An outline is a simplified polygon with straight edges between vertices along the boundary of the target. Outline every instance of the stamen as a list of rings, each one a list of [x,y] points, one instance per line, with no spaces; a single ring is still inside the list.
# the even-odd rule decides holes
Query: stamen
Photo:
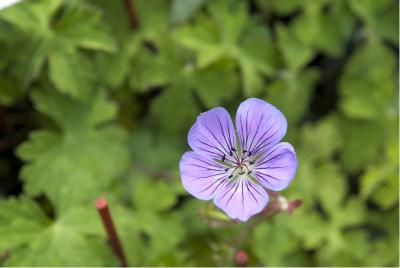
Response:
[[[247,173],[249,176],[252,172],[252,170],[249,170]]]
[[[225,171],[226,172],[230,169],[228,168],[226,168]]]
[[[227,156],[223,155],[221,161],[224,162],[225,161],[225,157]]]
[[[233,176],[233,175],[232,173],[229,177],[228,175],[228,178],[232,178]]]
[[[247,167],[246,168],[248,172],[250,170],[248,166],[245,164],[243,164],[243,167]]]

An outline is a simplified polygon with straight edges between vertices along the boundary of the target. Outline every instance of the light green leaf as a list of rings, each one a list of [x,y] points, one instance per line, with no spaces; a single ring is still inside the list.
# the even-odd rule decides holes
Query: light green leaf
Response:
[[[309,152],[314,152],[309,156],[316,161],[321,162],[331,156],[340,149],[342,144],[341,137],[338,126],[339,125],[338,118],[334,116],[330,116],[322,119],[316,123],[312,124],[306,124],[302,129],[302,141],[306,150]]]
[[[354,172],[360,169],[369,163],[372,163],[374,160],[379,159],[380,155],[379,151],[384,141],[385,131],[379,123],[362,120],[350,120],[343,118],[340,121],[340,130],[342,135],[343,147],[341,154],[341,160],[345,169],[350,172]]]
[[[0,18],[14,25],[23,31],[27,34],[31,35],[44,35],[49,34],[50,30],[49,20],[54,13],[61,5],[62,1],[60,0],[44,0],[40,1],[25,1],[14,6],[6,9],[0,12]]]
[[[20,47],[15,49],[14,47],[7,48],[8,52],[9,53],[18,55],[12,60],[15,60],[22,63],[20,64],[16,64],[11,66],[12,73],[15,73],[16,77],[20,80],[18,84],[23,90],[32,82],[39,78],[40,75],[47,56],[47,52],[49,48],[49,44],[47,40],[39,39],[33,39],[28,42]]]
[[[333,218],[337,212],[337,208],[340,207],[344,199],[346,192],[346,182],[344,176],[338,167],[333,163],[328,162],[317,168],[318,169],[315,174],[318,186],[318,190],[317,195],[322,205]]]
[[[333,217],[332,224],[336,225],[337,226],[342,226],[342,228],[346,226],[354,226],[362,224],[364,219],[365,219],[366,214],[365,213],[365,205],[362,200],[356,197],[348,199],[346,203],[341,209],[337,210]]]
[[[79,47],[97,50],[102,50],[110,52],[114,52],[116,49],[115,41],[111,37],[105,29],[105,27],[99,23],[101,19],[100,12],[90,6],[80,5],[68,5],[62,15],[62,16],[53,27],[54,32],[63,42],[70,42]]]
[[[186,146],[182,144],[180,137],[173,135],[158,135],[158,133],[151,132],[151,129],[139,129],[133,133],[131,137],[131,144],[132,156],[134,164],[138,169],[145,172],[148,171],[155,177],[159,176],[162,177],[162,174],[156,174],[160,171],[173,169],[177,167],[176,164],[180,160],[182,152],[186,147]]]
[[[251,241],[252,250],[261,261],[263,262],[264,266],[286,266],[288,263],[287,257],[297,249],[298,245],[298,240],[295,239],[290,231],[284,223],[285,220],[289,220],[287,215],[278,215],[280,216],[275,218],[274,222],[267,222],[259,224],[254,230]]]
[[[54,92],[34,92],[34,98],[40,110],[52,116],[58,125],[64,128],[62,132],[43,130],[37,131],[32,133],[29,140],[21,145],[18,149],[18,155],[27,162],[22,171],[21,175],[25,182],[25,189],[29,195],[34,196],[44,192],[55,205],[60,212],[83,203],[90,202],[105,189],[113,179],[124,171],[127,164],[128,155],[125,145],[126,138],[125,134],[120,128],[111,125],[98,128],[99,124],[103,124],[113,116],[115,109],[112,104],[107,103],[101,95],[90,104],[84,103],[79,104],[66,97]]]
[[[50,66],[49,71],[50,78],[57,88],[59,90],[64,93],[70,94],[71,96],[84,99],[89,97],[93,89],[93,67],[91,62],[86,55],[80,52],[76,53],[55,52],[50,54],[49,59]]]
[[[10,266],[67,266],[78,265],[93,266],[116,265],[116,261],[110,249],[103,239],[99,239],[104,234],[99,218],[94,209],[84,209],[80,207],[76,208],[54,220],[48,218],[37,204],[28,198],[23,197],[19,199],[10,199],[0,201],[0,233],[2,238],[0,242],[0,246],[1,250],[10,250],[10,257],[6,259],[5,265]]]
[[[279,48],[281,52],[286,63],[287,67],[293,71],[297,71],[301,69],[309,62],[314,55],[314,52],[312,48],[304,45],[297,38],[293,31],[295,31],[289,26],[284,26],[283,24],[279,24],[276,26],[276,30],[278,38],[278,42]]]
[[[194,119],[199,112],[191,91],[187,89],[190,84],[180,81],[166,88],[156,100],[152,103],[151,111],[153,115],[162,128],[164,130],[170,133],[189,128]],[[175,107],[181,107],[178,109]]]
[[[180,187],[179,182],[175,182],[159,180],[152,180],[148,178],[144,178],[140,179],[137,179],[133,186],[132,201],[137,210],[156,211],[164,211],[172,207],[176,201],[177,195],[176,197],[177,191]],[[152,191],[148,191],[149,188]]]
[[[398,10],[398,1],[385,0],[379,1],[367,0],[361,1],[353,0],[349,0],[350,6],[356,15],[360,17],[369,29],[367,30],[372,30],[374,32],[373,34],[377,33],[397,45],[398,45],[398,30],[396,26],[398,23],[398,16],[396,10]]]
[[[209,107],[213,107],[219,105],[222,99],[229,99],[236,95],[238,91],[239,87],[239,80],[236,75],[236,71],[232,62],[228,61],[221,61],[211,65],[208,67],[194,71],[192,75],[194,77],[189,78],[193,88],[195,88],[196,92],[205,103]]]
[[[170,24],[169,15],[169,2],[162,0],[154,0],[150,1],[144,0],[135,0],[135,4],[136,12],[140,22],[139,29],[140,33],[144,35],[146,38],[153,39],[157,39],[157,37],[160,33],[164,33],[168,28]],[[123,10],[126,12],[126,9]]]
[[[227,58],[235,60],[241,71],[242,80],[245,94],[249,96],[259,93],[262,87],[263,81],[263,75],[270,75],[273,71],[275,60],[273,56],[270,63],[268,57],[276,55],[275,48],[271,43],[271,39],[267,30],[259,25],[258,21],[254,20],[249,17],[246,4],[242,2],[226,1],[212,1],[208,7],[210,18],[204,15],[198,16],[194,24],[181,27],[176,33],[177,42],[197,52],[197,65],[201,67],[207,66],[221,59]]]
[[[133,57],[139,58],[141,55],[136,55],[139,51],[140,43],[141,39],[134,37],[128,38],[119,46],[117,53],[100,53],[96,54],[95,63],[95,68],[99,78],[101,82],[113,89],[117,89],[120,88],[127,78],[134,75],[130,67]]]
[[[274,81],[266,88],[268,101],[282,110],[289,123],[289,131],[291,131],[290,126],[292,126],[308,111],[310,99],[313,93],[316,81],[320,73],[315,69],[310,68],[300,73],[282,72],[278,78],[278,79]]]
[[[398,174],[394,173],[392,168],[392,172],[391,176],[387,178],[381,186],[373,193],[372,198],[373,201],[378,204],[383,208],[389,208],[397,204],[398,204],[399,198],[399,185]],[[398,170],[396,167],[396,171]]]
[[[174,23],[181,23],[185,22],[189,19],[205,4],[206,0],[174,0],[172,3],[170,12],[171,20]]]
[[[341,98],[340,107],[345,114],[353,118],[368,119],[377,119],[383,116],[393,117],[395,113],[395,106],[393,99],[396,95],[396,72],[395,67],[396,55],[382,44],[374,41],[370,41],[362,46],[353,54],[345,68],[344,73],[340,81],[340,88]]]
[[[144,47],[139,50],[137,56],[134,58],[132,66],[132,75],[130,81],[130,83],[133,89],[145,91],[151,87],[169,84],[180,79],[186,70],[184,69],[192,69],[190,63],[185,61],[185,53],[181,50],[164,34],[159,34],[156,39],[157,53],[155,53]]]

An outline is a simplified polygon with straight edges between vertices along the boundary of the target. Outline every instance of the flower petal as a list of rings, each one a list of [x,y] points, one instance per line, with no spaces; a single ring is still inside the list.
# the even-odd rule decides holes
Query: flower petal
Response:
[[[275,191],[279,191],[287,187],[295,175],[298,163],[294,149],[289,143],[283,142],[278,144],[265,153],[255,162],[252,173],[255,178],[265,187],[271,190]]]
[[[272,105],[260,99],[250,98],[240,104],[236,116],[236,126],[242,150],[249,152],[254,155],[260,151],[270,148],[278,143],[285,135],[287,128],[287,122],[283,114],[276,108]]]
[[[252,216],[258,213],[265,207],[268,202],[269,198],[265,190],[261,186],[257,185],[247,178],[241,176],[239,179],[233,182],[229,183],[225,183],[224,186],[219,189],[217,194],[214,199],[214,203],[233,219],[238,219],[242,221],[246,221]]]
[[[233,159],[234,156],[231,156],[231,148],[236,149],[236,142],[233,124],[229,113],[223,108],[217,107],[199,115],[196,122],[189,131],[188,140],[189,145],[195,152],[203,154],[215,159],[221,160],[226,158]]]
[[[227,179],[230,173],[225,171],[225,167],[217,162],[214,161],[207,158],[202,155],[192,151],[185,153],[182,157],[180,164],[180,170],[182,183],[187,192],[199,199],[205,200],[209,200],[213,198],[218,189],[222,186],[223,182]]]

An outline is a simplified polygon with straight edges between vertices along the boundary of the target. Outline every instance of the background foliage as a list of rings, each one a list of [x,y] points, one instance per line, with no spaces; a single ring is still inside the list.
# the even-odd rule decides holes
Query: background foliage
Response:
[[[139,20],[138,30],[131,26],[124,1],[88,0],[28,0],[0,12],[0,122],[1,128],[0,157],[0,264],[11,266],[102,266],[119,265],[107,243],[104,231],[94,207],[95,197],[107,196],[130,266],[182,266],[233,265],[233,255],[238,248],[248,251],[249,265],[288,266],[395,266],[399,265],[398,96],[398,1],[390,0],[269,0],[236,1],[224,0],[133,0]],[[206,203],[188,196],[180,184],[178,165],[182,153],[188,149],[186,140],[187,132],[199,112],[218,106],[227,107],[233,115],[239,102],[249,97],[263,98],[283,110],[289,122],[288,134],[285,139],[295,145],[300,165],[296,178],[283,194],[290,199],[301,198],[305,203],[291,215],[281,214],[252,228],[244,240],[236,241],[247,224],[212,227],[207,223],[214,212]]]

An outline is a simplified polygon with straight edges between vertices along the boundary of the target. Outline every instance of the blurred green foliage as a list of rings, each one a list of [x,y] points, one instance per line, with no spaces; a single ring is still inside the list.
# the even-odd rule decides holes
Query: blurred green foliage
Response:
[[[249,255],[249,266],[399,266],[398,95],[398,1],[390,0],[260,0],[244,1],[222,0],[133,0],[139,23],[138,29],[131,26],[125,1],[87,0],[26,0],[0,12],[0,88],[2,151],[13,150],[23,164],[20,168],[11,152],[2,154],[0,165],[1,186],[0,213],[0,264],[12,266],[115,266],[119,263],[106,242],[106,236],[94,206],[94,199],[101,195],[107,197],[129,264],[133,266],[231,266],[236,249],[245,249]],[[242,223],[220,227],[211,227],[204,218],[216,213],[208,204],[188,196],[180,184],[178,165],[182,153],[188,149],[186,140],[187,132],[199,112],[218,106],[227,107],[233,115],[238,104],[248,97],[264,98],[283,111],[290,123],[286,139],[295,145],[299,161],[298,173],[292,184],[282,193],[290,199],[301,198],[305,203],[291,215],[280,214],[273,219],[254,226],[239,246],[236,240],[249,225]],[[21,180],[22,191],[12,191],[5,186],[16,185]],[[17,114],[22,122],[17,128],[12,125]]]

